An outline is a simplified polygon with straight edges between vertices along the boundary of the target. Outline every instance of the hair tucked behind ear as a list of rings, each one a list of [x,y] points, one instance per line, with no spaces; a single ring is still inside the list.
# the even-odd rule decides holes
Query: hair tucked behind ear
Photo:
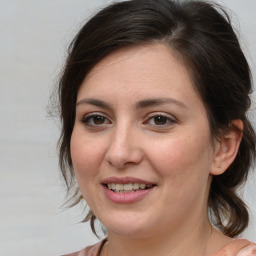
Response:
[[[255,158],[255,133],[251,125],[248,120],[243,120],[244,124],[243,138],[241,142],[237,156],[235,160],[224,174],[220,176],[215,176],[212,181],[209,197],[209,207],[216,226],[225,234],[231,237],[234,237],[238,235],[248,226],[249,216],[245,204],[238,195],[238,188],[246,181],[250,167],[250,166]]]
[[[69,191],[74,181],[74,175],[70,150],[70,141],[75,119],[75,106],[78,90],[84,78],[93,67],[104,57],[119,48],[126,46],[135,46],[140,44],[159,43],[164,44],[174,51],[180,56],[190,73],[195,88],[205,105],[213,138],[218,138],[222,129],[227,129],[233,120],[242,119],[244,126],[243,136],[236,159],[224,174],[213,177],[209,198],[209,207],[213,221],[227,236],[234,237],[240,234],[248,224],[248,213],[244,203],[237,194],[238,187],[247,179],[250,166],[255,158],[255,132],[246,116],[250,103],[249,95],[252,89],[250,70],[237,38],[233,30],[228,16],[222,8],[214,4],[202,1],[140,0],[133,0],[115,3],[102,10],[85,24],[75,38],[69,48],[69,55],[59,83],[59,98],[61,110],[62,131],[59,142],[60,147],[59,160],[62,173]],[[95,216],[90,211],[86,219],[91,221],[93,231]],[[81,198],[74,195],[74,204],[79,203]]]

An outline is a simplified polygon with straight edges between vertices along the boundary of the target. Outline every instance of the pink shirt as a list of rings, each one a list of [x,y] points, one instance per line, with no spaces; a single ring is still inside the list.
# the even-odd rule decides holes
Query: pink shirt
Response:
[[[256,244],[252,243],[247,240],[243,239],[236,239],[217,252],[212,255],[213,256],[256,256]],[[106,240],[104,240],[94,245],[86,247],[86,248],[80,251],[66,255],[63,256],[100,256],[100,252]]]

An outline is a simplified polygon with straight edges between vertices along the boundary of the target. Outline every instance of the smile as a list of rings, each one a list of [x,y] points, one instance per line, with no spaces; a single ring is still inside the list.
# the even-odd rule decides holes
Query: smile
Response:
[[[125,184],[113,183],[107,183],[106,185],[108,188],[109,189],[116,193],[131,193],[135,192],[139,190],[149,189],[149,188],[153,187],[153,184],[148,185],[150,184],[138,183],[129,183]]]
[[[157,184],[146,180],[140,179],[133,177],[109,177],[105,179],[104,179],[101,184],[103,185],[104,193],[107,198],[111,201],[118,204],[128,204],[135,203],[142,200],[147,197],[157,188]]]

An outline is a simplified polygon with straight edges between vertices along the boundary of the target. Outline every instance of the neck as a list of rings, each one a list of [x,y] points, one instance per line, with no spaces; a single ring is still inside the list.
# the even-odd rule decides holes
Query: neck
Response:
[[[186,225],[183,227],[179,226],[179,229],[175,230],[171,232],[159,233],[155,232],[152,236],[142,237],[122,236],[111,233],[109,233],[108,240],[108,256],[114,256],[121,255],[126,256],[130,255],[139,256],[154,256],[152,255],[175,256],[185,255],[194,256],[206,256],[207,247],[211,233],[212,229],[208,219],[203,223],[201,221],[194,225],[190,222],[190,226]]]

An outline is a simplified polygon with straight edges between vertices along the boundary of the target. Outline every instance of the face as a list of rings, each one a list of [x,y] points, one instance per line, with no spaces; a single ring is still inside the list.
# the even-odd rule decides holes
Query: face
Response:
[[[76,176],[83,196],[95,215],[106,227],[110,233],[140,237],[161,232],[167,232],[180,226],[187,220],[196,220],[207,216],[207,199],[210,181],[209,174],[212,169],[214,154],[208,120],[203,103],[194,89],[189,75],[185,67],[168,48],[162,45],[149,45],[122,49],[109,55],[97,64],[83,81],[78,93],[76,109],[76,118],[71,139],[71,156]]]

